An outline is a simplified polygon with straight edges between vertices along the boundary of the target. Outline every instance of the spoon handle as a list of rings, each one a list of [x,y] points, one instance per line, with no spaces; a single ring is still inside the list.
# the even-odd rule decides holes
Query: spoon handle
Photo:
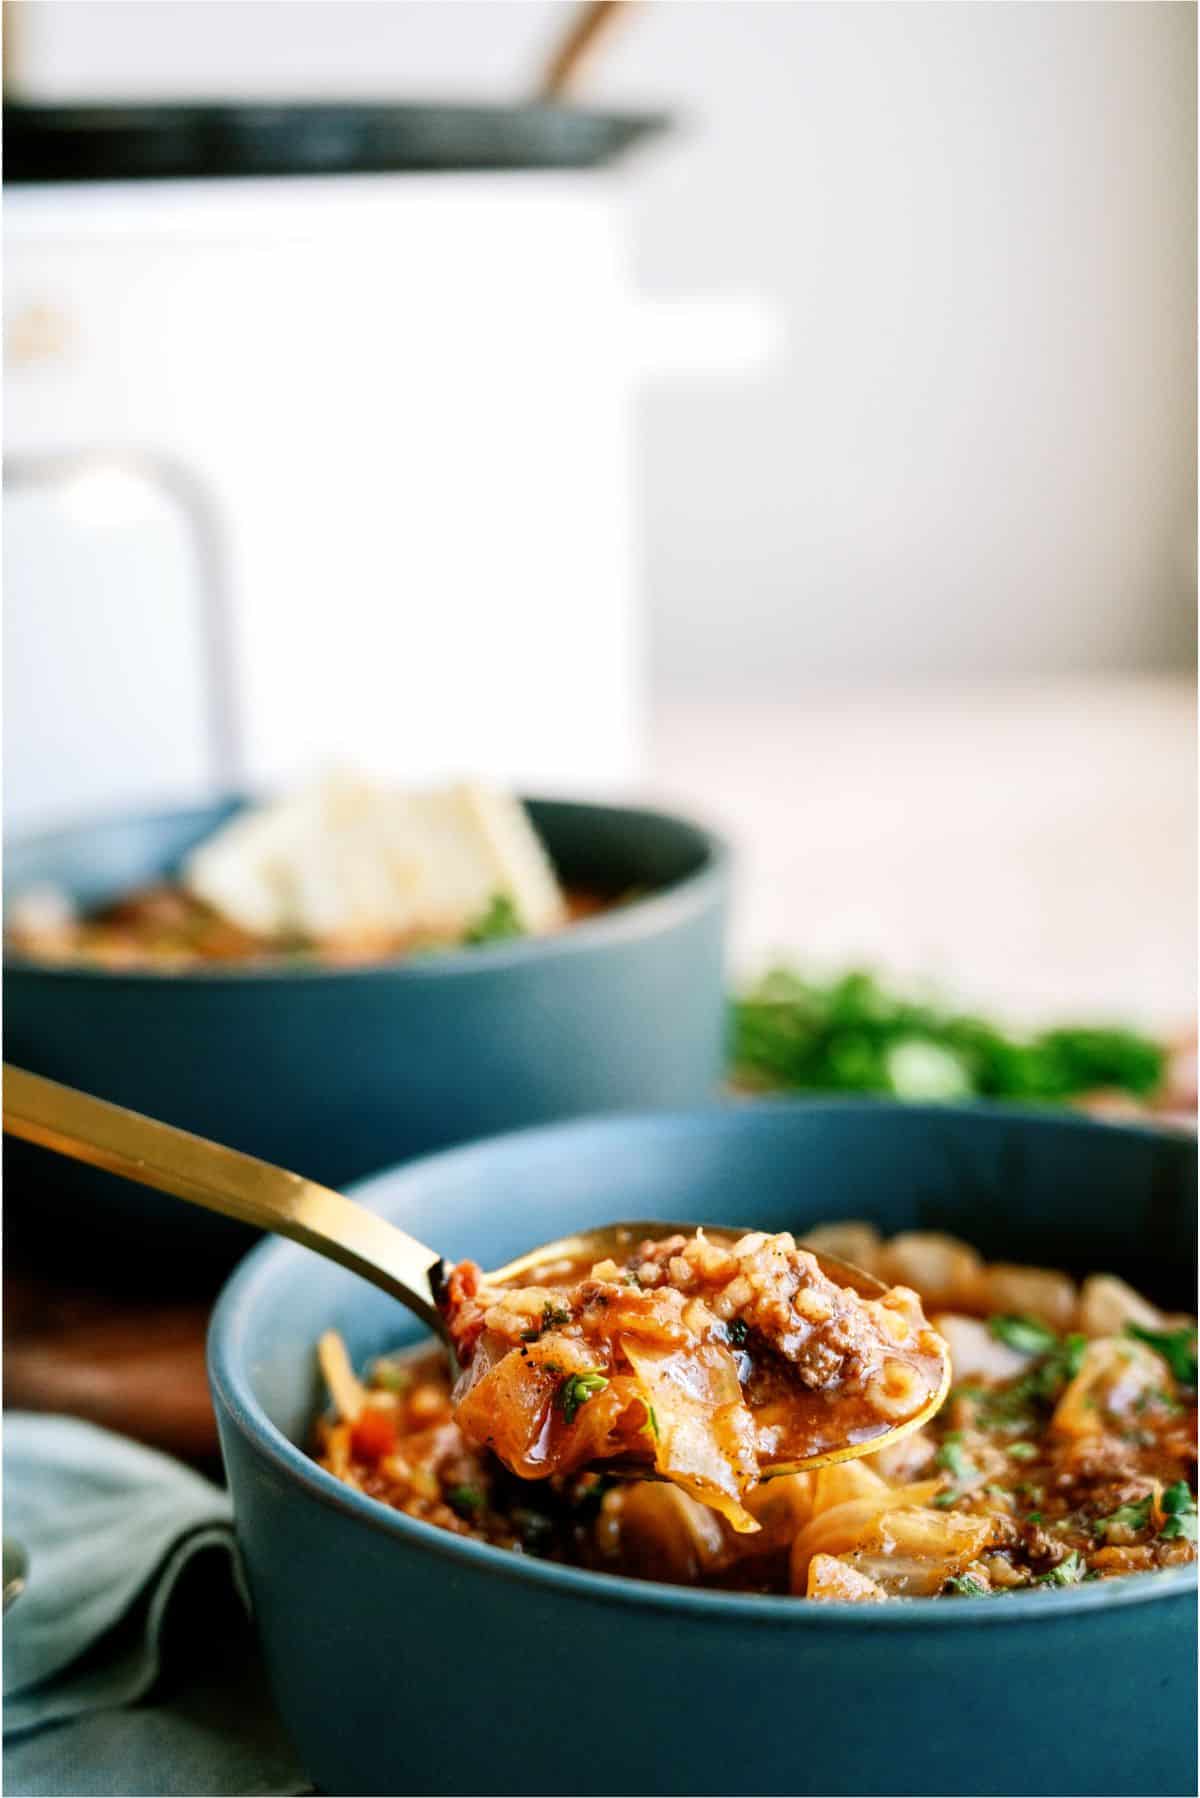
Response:
[[[262,1229],[283,1235],[339,1263],[391,1294],[441,1333],[443,1328],[430,1279],[443,1263],[438,1254],[361,1205],[332,1190],[263,1161],[6,1063],[4,1067],[3,1132]]]

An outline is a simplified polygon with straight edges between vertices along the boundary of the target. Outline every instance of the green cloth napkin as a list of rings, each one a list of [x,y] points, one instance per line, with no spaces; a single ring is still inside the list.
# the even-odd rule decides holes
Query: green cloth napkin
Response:
[[[270,1700],[241,1588],[228,1494],[180,1464],[119,1436],[73,1419],[10,1412],[4,1427],[4,1534],[19,1541],[29,1560],[28,1585],[5,1619],[3,1663],[5,1789],[11,1798],[49,1794],[291,1794],[309,1791]]]

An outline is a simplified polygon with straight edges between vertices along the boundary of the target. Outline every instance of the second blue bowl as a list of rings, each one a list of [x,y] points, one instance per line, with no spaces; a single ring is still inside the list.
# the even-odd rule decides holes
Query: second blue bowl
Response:
[[[722,1073],[725,1034],[724,951],[729,859],[721,841],[683,818],[632,807],[531,800],[532,817],[567,885],[616,895],[635,888],[642,896],[557,934],[354,968],[267,965],[157,973],[7,959],[4,978],[5,1059],[336,1186],[399,1160],[506,1128],[583,1114],[698,1103],[712,1096]],[[241,802],[112,819],[13,843],[6,852],[5,892],[55,885],[86,909],[174,872],[187,850],[214,830]],[[19,1146],[8,1150],[9,1196],[98,1224],[100,1241],[121,1221],[181,1248],[222,1253],[243,1247],[248,1236],[238,1227],[137,1187]]]

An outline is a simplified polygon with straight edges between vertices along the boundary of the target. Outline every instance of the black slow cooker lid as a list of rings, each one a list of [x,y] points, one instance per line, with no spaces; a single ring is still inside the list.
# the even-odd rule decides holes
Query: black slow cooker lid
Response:
[[[4,180],[6,184],[124,180],[297,176],[367,173],[589,168],[606,163],[636,141],[667,126],[666,115],[605,113],[540,104],[521,107],[398,105],[360,103],[133,105],[34,105],[9,103],[4,118]]]

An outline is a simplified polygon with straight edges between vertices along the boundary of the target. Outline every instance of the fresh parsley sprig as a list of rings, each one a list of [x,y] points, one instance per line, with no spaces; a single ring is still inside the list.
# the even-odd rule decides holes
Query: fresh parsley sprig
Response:
[[[531,1343],[539,1340],[543,1333],[569,1323],[572,1319],[570,1310],[548,1299],[544,1304],[540,1323],[521,1333],[521,1340],[526,1343]]]
[[[1091,1090],[1114,1089],[1145,1099],[1162,1086],[1168,1056],[1162,1044],[1127,1030],[1068,1026],[1021,1038],[984,1019],[900,994],[867,971],[855,970],[827,982],[809,979],[792,969],[777,968],[732,1004],[733,1056],[735,1075],[748,1085],[779,1089],[880,1092],[915,1100],[955,1099],[976,1096],[1059,1103]]]
[[[1197,1502],[1186,1481],[1180,1480],[1163,1492],[1160,1503],[1166,1518],[1159,1533],[1163,1539],[1182,1539],[1195,1543],[1198,1537]]]
[[[476,945],[516,938],[527,934],[524,925],[513,901],[506,893],[498,892],[492,896],[486,910],[467,932],[463,940],[467,944]]]
[[[962,1449],[962,1432],[957,1430],[946,1433],[935,1457],[936,1465],[947,1470],[956,1481],[965,1482],[977,1476],[978,1470]]]
[[[1131,1323],[1125,1325],[1125,1334],[1148,1345],[1166,1361],[1174,1377],[1180,1384],[1194,1388],[1197,1384],[1197,1331],[1189,1325],[1172,1331],[1156,1331]]]
[[[558,1388],[557,1399],[568,1425],[573,1424],[579,1409],[597,1393],[607,1387],[609,1379],[594,1370],[570,1374]]]
[[[1057,1348],[1059,1339],[1055,1332],[1035,1318],[1023,1315],[998,1314],[989,1318],[988,1327],[992,1336],[1017,1352],[1034,1356],[1043,1356]]]
[[[471,1517],[486,1508],[486,1494],[481,1486],[469,1483],[463,1483],[449,1487],[446,1491],[446,1499],[450,1506],[461,1515]]]
[[[1036,1585],[1067,1586],[1082,1582],[1088,1573],[1087,1564],[1078,1550],[1071,1552],[1046,1573],[1036,1576],[1032,1583]]]
[[[1038,1333],[1037,1339],[1050,1345],[1022,1376],[993,1391],[983,1389],[980,1394],[981,1420],[984,1427],[1031,1425],[1038,1413],[1055,1404],[1063,1389],[1079,1372],[1087,1346],[1087,1338],[1076,1332],[1060,1339],[1034,1319],[999,1318],[990,1320],[991,1325],[999,1324],[1004,1331],[1015,1322]]]
[[[991,1588],[980,1578],[970,1573],[965,1573],[948,1579],[942,1589],[944,1595],[970,1597],[987,1596],[991,1594]]]
[[[1148,1526],[1152,1504],[1152,1494],[1142,1499],[1125,1504],[1106,1516],[1097,1519],[1094,1527],[1098,1537],[1105,1540],[1111,1532],[1117,1529],[1139,1532]]]

